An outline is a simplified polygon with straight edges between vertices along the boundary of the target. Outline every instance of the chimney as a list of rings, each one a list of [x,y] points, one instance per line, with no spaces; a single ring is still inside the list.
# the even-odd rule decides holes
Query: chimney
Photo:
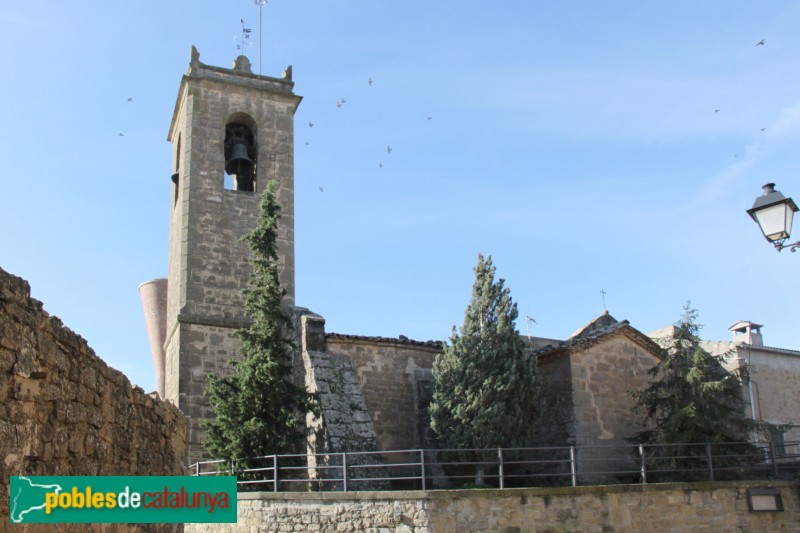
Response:
[[[763,338],[759,328],[764,326],[748,321],[739,321],[729,328],[733,335],[733,339],[734,343],[744,343],[753,346],[763,346]]]

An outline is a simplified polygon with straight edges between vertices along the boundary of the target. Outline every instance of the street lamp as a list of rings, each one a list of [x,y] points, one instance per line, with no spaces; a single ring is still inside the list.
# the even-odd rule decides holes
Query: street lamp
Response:
[[[766,239],[775,246],[776,250],[780,252],[785,248],[790,248],[790,252],[795,252],[800,246],[800,241],[784,245],[785,241],[789,239],[791,233],[793,214],[799,210],[792,198],[786,198],[778,191],[774,189],[775,183],[768,183],[762,187],[764,191],[763,195],[758,196],[752,208],[746,211],[758,224]]]

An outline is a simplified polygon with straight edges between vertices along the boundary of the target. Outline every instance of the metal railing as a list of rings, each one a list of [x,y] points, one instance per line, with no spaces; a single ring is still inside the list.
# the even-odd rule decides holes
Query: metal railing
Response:
[[[224,461],[201,461],[190,466],[193,476],[236,475],[241,490],[298,491],[409,490],[427,490],[439,488],[465,488],[479,486],[501,488],[547,486],[572,486],[617,483],[640,483],[768,478],[800,478],[800,442],[787,442],[777,446],[770,442],[744,443],[656,444],[520,448],[407,450],[393,451],[274,455],[253,458],[246,469]]]

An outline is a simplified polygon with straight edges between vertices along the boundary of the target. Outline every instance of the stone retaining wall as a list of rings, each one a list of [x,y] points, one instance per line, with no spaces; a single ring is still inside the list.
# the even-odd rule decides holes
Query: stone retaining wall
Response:
[[[133,387],[126,377],[97,357],[85,340],[64,326],[58,318],[49,316],[40,303],[30,297],[30,288],[27,282],[0,269],[0,471],[0,526],[9,525],[9,475],[183,475],[181,460],[184,453],[184,418],[177,408],[147,394],[138,387]],[[149,355],[142,354],[143,364],[149,364]]]
[[[202,525],[185,525],[185,532],[278,532],[461,533],[638,533],[644,531],[678,533],[754,533],[800,532],[800,483],[776,482],[770,485],[780,489],[785,512],[748,512],[747,488],[768,486],[763,482],[721,482],[713,483],[603,486],[568,488],[410,492],[316,493],[247,493],[239,495],[238,523],[234,524]]]

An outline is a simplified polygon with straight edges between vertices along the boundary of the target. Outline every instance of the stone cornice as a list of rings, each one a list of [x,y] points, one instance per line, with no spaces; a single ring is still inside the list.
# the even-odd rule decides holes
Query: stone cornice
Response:
[[[353,344],[377,344],[392,345],[402,347],[406,347],[421,348],[428,351],[438,353],[442,352],[444,344],[440,341],[428,340],[430,341],[416,341],[405,337],[395,338],[390,338],[378,336],[364,336],[333,333],[326,333],[326,340],[343,342]]]

